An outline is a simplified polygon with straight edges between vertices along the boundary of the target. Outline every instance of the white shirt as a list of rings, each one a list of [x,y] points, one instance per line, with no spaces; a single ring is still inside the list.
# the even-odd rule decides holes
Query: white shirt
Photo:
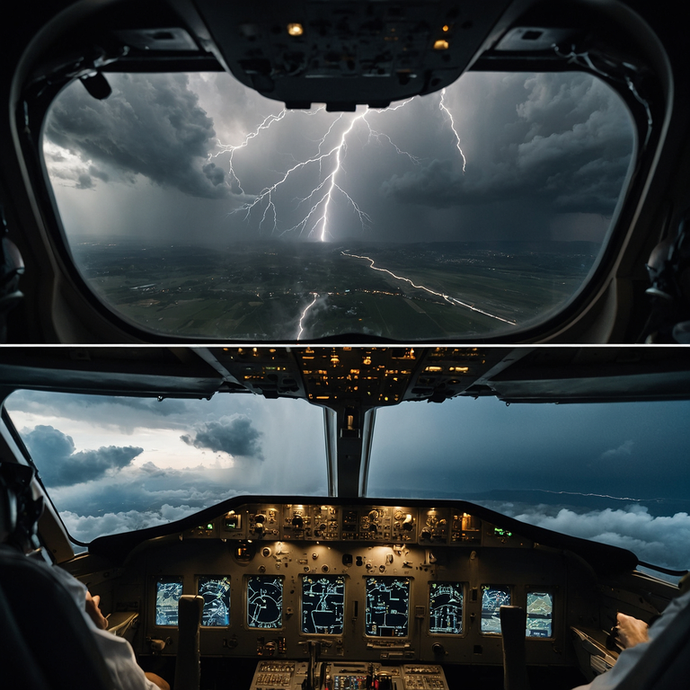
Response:
[[[80,582],[60,567],[54,567],[50,570],[67,590],[84,616],[86,623],[96,638],[96,642],[114,681],[118,690],[160,690],[157,686],[146,678],[144,672],[138,664],[133,650],[129,642],[125,639],[98,628],[86,612],[85,604],[87,588]]]
[[[623,679],[631,670],[642,656],[649,648],[650,642],[644,642],[622,651],[612,669],[596,677],[591,683],[574,688],[573,690],[614,690]],[[672,600],[662,614],[649,629],[649,641],[653,640],[674,621],[679,612],[686,606],[690,604],[690,591]]]

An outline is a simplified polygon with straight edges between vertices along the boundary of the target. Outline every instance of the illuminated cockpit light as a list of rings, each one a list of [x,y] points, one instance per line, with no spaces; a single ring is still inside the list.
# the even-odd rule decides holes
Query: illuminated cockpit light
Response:
[[[431,365],[426,367],[425,372],[442,372],[443,370],[444,369],[440,366],[435,365]]]
[[[304,31],[303,26],[299,23],[289,23],[287,26],[287,31],[290,36],[299,36],[303,35]]]
[[[447,50],[449,47],[449,42],[443,39],[439,39],[434,42],[434,50]]]

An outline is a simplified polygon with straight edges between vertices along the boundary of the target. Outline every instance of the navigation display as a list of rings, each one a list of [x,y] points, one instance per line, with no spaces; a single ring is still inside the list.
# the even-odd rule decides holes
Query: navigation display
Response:
[[[247,580],[247,624],[250,628],[273,629],[282,628],[283,590],[283,579],[279,576],[250,576]]]
[[[552,637],[553,597],[551,593],[543,592],[527,592],[526,623],[526,637],[539,637],[548,638]]]
[[[199,576],[198,581],[198,594],[204,598],[201,626],[209,627],[221,627],[228,626],[230,622],[230,578],[226,577],[221,577]]]
[[[490,634],[501,634],[500,615],[500,607],[504,605],[511,605],[511,598],[510,587],[506,586],[500,586],[482,585],[481,633]]]
[[[181,577],[166,577],[164,578],[159,578],[156,583],[156,594],[155,617],[156,625],[163,626],[178,626],[178,603],[183,591],[183,581]]]
[[[406,578],[384,577],[368,577],[366,581],[366,618],[365,631],[367,636],[384,637],[404,637],[408,635],[409,597],[410,580]]]
[[[302,632],[308,634],[330,634],[339,635],[343,633],[344,625],[344,611],[345,577],[338,575],[305,575],[302,579]]]
[[[430,586],[429,595],[429,607],[430,625],[429,632],[433,634],[462,634],[463,628],[463,585],[459,583],[432,582]]]

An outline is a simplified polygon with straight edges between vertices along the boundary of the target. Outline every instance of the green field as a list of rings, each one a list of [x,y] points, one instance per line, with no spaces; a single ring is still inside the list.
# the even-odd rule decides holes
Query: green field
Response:
[[[285,341],[306,340],[352,333],[375,335],[405,341],[462,338],[508,333],[547,316],[566,303],[581,286],[596,257],[590,248],[556,243],[546,251],[536,251],[534,247],[496,246],[453,243],[349,246],[315,243],[244,244],[222,250],[190,246],[160,247],[91,243],[75,246],[75,259],[86,281],[107,306],[132,323],[163,334],[203,338]]]

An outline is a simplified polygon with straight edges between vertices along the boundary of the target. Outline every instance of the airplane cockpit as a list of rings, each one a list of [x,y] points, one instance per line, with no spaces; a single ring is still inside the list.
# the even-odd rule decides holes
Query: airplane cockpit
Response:
[[[650,623],[678,593],[678,582],[687,569],[683,514],[690,358],[681,348],[377,348],[373,347],[235,348],[153,348],[6,348],[0,351],[0,378],[3,387],[2,464],[34,469],[33,491],[45,504],[34,541],[41,559],[74,575],[98,596],[112,632],[130,641],[142,667],[168,679],[177,688],[245,687],[254,690],[444,690],[479,687],[538,688],[573,688],[614,667],[620,651],[614,632],[617,611]],[[683,658],[684,633],[665,640],[651,672],[656,681]],[[109,435],[117,427],[124,433],[119,442]],[[280,405],[301,405],[296,415]],[[0,574],[4,597],[13,598]]]
[[[682,8],[665,11],[633,0],[546,2],[518,0],[414,2],[410,0],[224,3],[199,0],[76,2],[65,0],[40,9],[21,3],[3,25],[1,205],[3,209],[3,313],[10,343],[382,343],[685,343],[688,322],[686,214],[688,90]]]

